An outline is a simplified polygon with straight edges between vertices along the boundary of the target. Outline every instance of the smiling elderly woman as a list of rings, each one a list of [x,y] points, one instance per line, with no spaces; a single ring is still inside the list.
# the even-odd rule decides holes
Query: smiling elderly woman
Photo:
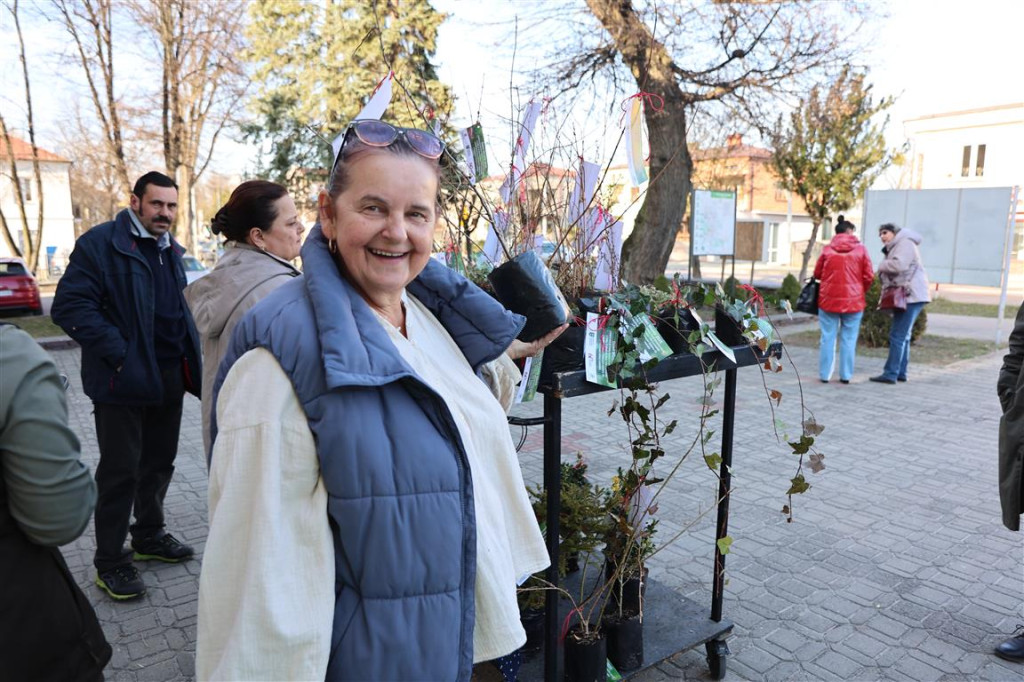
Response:
[[[302,248],[304,275],[280,287],[242,319],[221,369],[209,487],[210,528],[200,585],[197,671],[199,679],[469,680],[473,663],[511,655],[525,642],[515,598],[516,582],[549,563],[528,499],[503,411],[520,376],[511,359],[537,352],[564,327],[529,345],[514,340],[524,322],[466,280],[429,257],[436,221],[441,141],[426,132],[359,120],[349,126],[328,186],[319,199],[320,222]]]

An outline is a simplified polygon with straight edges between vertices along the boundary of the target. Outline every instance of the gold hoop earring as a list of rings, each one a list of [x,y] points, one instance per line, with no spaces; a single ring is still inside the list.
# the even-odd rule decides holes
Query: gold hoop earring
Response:
[[[333,239],[328,239],[328,249],[330,254],[336,255],[338,251],[336,241]]]

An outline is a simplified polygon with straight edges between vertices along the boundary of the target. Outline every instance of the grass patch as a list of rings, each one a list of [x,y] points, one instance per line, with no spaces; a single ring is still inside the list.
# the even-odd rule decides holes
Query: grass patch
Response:
[[[998,304],[970,303],[953,301],[939,297],[934,299],[926,308],[929,313],[971,316],[979,317],[998,318]]]
[[[61,328],[54,324],[49,316],[27,316],[23,317],[17,317],[3,318],[3,321],[15,324],[35,338],[59,337],[66,336],[65,332]]]
[[[945,366],[955,362],[982,356],[998,349],[994,343],[973,339],[962,339],[936,336],[925,334],[912,347],[912,362],[940,366]],[[817,348],[819,344],[820,332],[816,330],[809,330],[788,335],[783,331],[785,344],[800,347]],[[888,348],[871,348],[859,342],[857,350],[858,356],[885,359],[888,355]]]

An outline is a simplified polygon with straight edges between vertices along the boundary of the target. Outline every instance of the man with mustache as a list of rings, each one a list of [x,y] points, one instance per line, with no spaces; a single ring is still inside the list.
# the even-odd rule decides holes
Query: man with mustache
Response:
[[[189,559],[194,551],[165,530],[163,503],[172,476],[177,449],[184,391],[200,395],[200,352],[197,331],[182,292],[187,283],[181,257],[185,250],[170,235],[177,209],[177,187],[170,177],[155,171],[143,175],[134,186],[129,209],[122,210],[114,220],[91,228],[79,238],[57,288],[52,308],[52,320],[81,346],[81,374],[84,391],[93,401],[100,460],[96,470],[98,497],[94,517],[97,547],[94,560],[97,585],[117,601],[144,595],[145,584],[131,561],[156,560],[175,563]],[[130,530],[131,549],[123,547]]]

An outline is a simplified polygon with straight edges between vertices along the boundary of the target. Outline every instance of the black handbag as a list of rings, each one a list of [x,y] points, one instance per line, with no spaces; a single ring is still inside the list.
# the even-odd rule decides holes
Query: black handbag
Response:
[[[818,311],[819,283],[816,279],[810,277],[806,282],[799,295],[796,302],[795,309],[801,312],[817,315]]]

